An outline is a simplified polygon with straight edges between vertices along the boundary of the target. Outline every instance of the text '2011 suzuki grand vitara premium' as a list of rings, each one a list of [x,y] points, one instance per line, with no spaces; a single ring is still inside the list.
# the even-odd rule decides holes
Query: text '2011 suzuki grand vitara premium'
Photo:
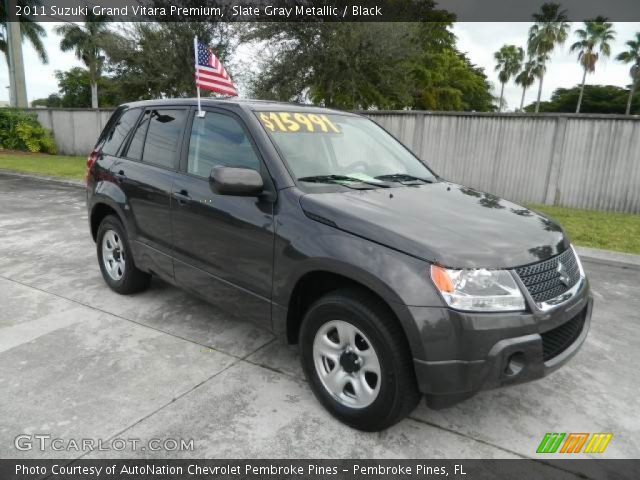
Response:
[[[91,232],[97,244],[97,256],[105,282],[118,293],[127,294],[145,289],[152,274],[197,294],[217,306],[283,335],[291,343],[298,343],[304,370],[317,399],[335,416],[353,427],[371,431],[386,428],[410,413],[423,393],[430,407],[443,408],[484,389],[538,379],[565,363],[581,347],[589,327],[593,299],[579,259],[559,224],[526,208],[440,178],[386,131],[362,116],[309,106],[241,100],[203,100],[203,116],[192,99],[134,102],[117,108],[88,159],[87,196]]]

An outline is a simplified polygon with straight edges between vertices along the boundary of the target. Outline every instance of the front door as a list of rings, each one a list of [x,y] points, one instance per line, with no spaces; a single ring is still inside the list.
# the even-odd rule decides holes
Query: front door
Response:
[[[241,120],[230,114],[209,109],[204,118],[193,117],[188,147],[185,151],[184,171],[176,177],[172,190],[172,210],[174,270],[177,283],[203,296],[212,303],[243,318],[271,329],[270,309],[274,234],[272,196],[243,197],[216,194],[212,190],[208,180],[212,168],[217,165],[250,168],[262,172],[266,187],[271,189],[271,183],[258,152]]]

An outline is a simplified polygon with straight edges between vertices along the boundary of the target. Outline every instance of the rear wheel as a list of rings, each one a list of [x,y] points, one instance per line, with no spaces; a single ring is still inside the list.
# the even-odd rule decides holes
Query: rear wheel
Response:
[[[393,425],[412,411],[420,397],[416,384],[412,360],[403,331],[387,308],[379,303],[378,299],[358,290],[341,290],[326,295],[314,303],[306,313],[301,327],[300,340],[302,364],[307,377],[317,398],[334,416],[352,427],[367,431],[378,431]]]
[[[151,276],[147,273],[140,270],[134,264],[125,230],[120,221],[117,217],[111,215],[104,218],[99,227],[97,235],[97,254],[102,276],[111,289],[121,294],[130,294],[145,290],[149,285]]]

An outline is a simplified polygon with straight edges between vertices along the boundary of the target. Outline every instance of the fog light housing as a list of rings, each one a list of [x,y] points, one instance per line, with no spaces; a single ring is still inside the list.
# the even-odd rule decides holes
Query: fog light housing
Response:
[[[509,356],[504,370],[504,374],[509,377],[513,377],[519,374],[524,370],[526,363],[524,354],[520,351]]]

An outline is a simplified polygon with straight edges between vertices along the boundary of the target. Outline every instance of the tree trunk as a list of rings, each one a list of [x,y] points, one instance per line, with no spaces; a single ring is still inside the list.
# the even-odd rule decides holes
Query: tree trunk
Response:
[[[505,83],[502,83],[501,90],[500,98],[499,103],[499,112],[502,112],[503,103],[503,99]]]
[[[521,99],[520,108],[520,112],[523,112],[525,96],[526,92],[526,87],[524,87]]]
[[[89,76],[91,92],[91,108],[96,109],[98,108],[98,98],[97,83],[99,76],[99,70],[94,62],[89,62],[88,66],[89,68]]]
[[[631,110],[632,102],[636,87],[638,83],[638,80],[633,79],[631,86],[629,95],[626,108],[626,115],[630,115],[631,114]]]
[[[576,113],[580,113],[581,103],[582,103],[585,85],[586,80],[587,70],[588,69],[584,68],[583,77],[578,101],[576,109]]]
[[[539,82],[539,88],[538,92],[536,105],[535,109],[535,113],[539,113],[540,104],[541,98],[542,89],[543,85],[543,76],[541,76]]]
[[[97,83],[95,80],[91,80],[90,84],[91,88],[91,108],[96,109],[98,109],[98,96]]]

